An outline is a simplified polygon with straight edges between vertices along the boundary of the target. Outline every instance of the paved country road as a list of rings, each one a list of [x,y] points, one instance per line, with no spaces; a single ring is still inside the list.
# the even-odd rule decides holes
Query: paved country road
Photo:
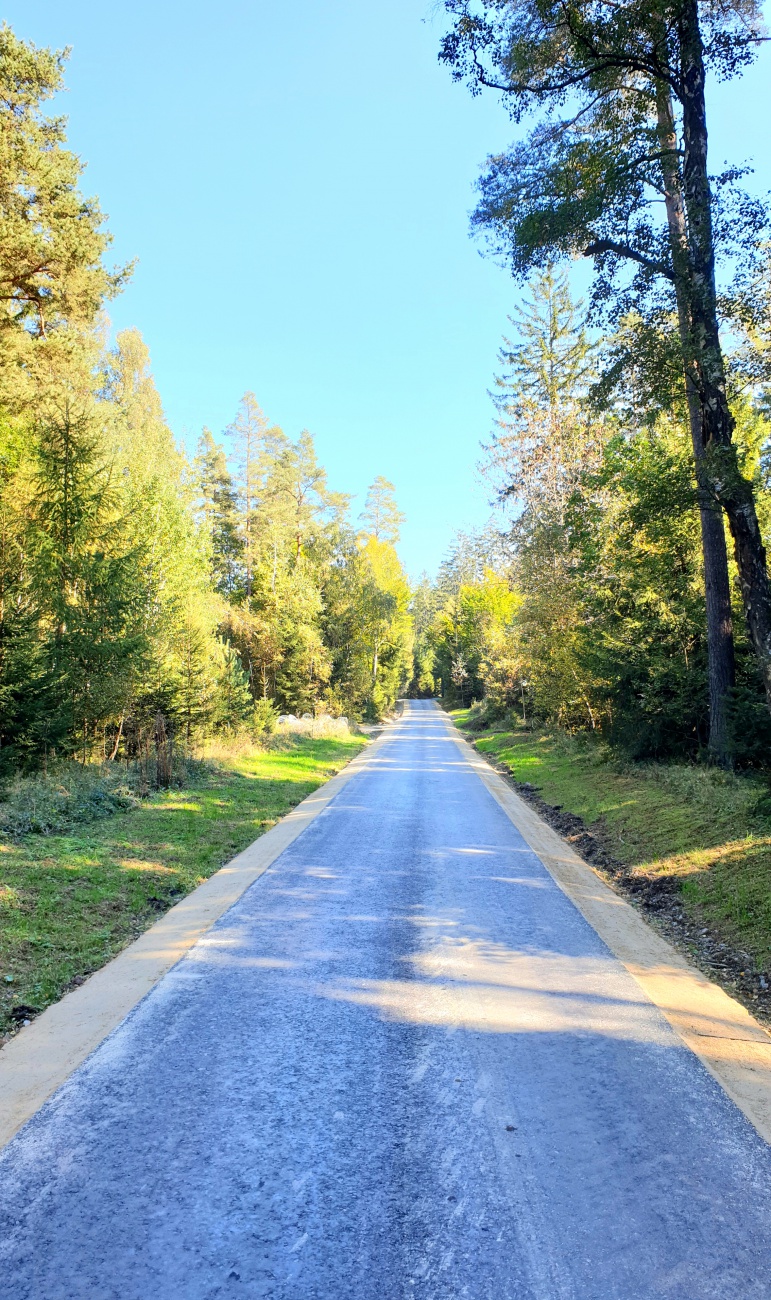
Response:
[[[258,1300],[649,1300],[752,1300],[771,1297],[771,1152],[548,875],[466,760],[444,715],[429,702],[412,704],[369,763],[5,1149],[0,1161],[0,1297],[4,1300]]]

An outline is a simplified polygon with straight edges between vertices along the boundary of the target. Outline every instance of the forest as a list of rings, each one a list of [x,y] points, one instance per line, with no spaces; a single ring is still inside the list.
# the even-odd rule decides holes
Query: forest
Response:
[[[307,430],[292,438],[268,420],[248,391],[219,439],[204,427],[192,456],[184,453],[167,425],[144,342],[136,329],[125,330],[111,345],[105,310],[132,268],[105,269],[110,239],[98,203],[80,193],[81,163],[67,145],[64,120],[45,114],[45,104],[62,86],[64,55],[19,41],[7,26],[1,32],[0,278],[3,288],[0,353],[0,765],[5,775],[73,757],[82,762],[149,759],[159,780],[168,777],[175,753],[214,733],[270,732],[279,713],[377,718],[390,707],[411,676],[412,647],[408,584],[395,549],[401,520],[391,484],[381,476],[370,486],[360,518],[352,519],[349,498],[332,490]]]
[[[6,25],[0,34],[2,147],[0,261],[0,773],[41,768],[58,758],[103,762],[152,756],[158,778],[205,735],[270,732],[280,714],[380,719],[404,692],[474,708],[479,721],[507,716],[597,734],[631,758],[696,758],[725,767],[765,766],[771,734],[771,603],[765,549],[771,518],[771,305],[767,210],[744,190],[741,165],[714,178],[706,170],[706,105],[702,69],[730,77],[744,68],[760,40],[754,10],[705,15],[694,4],[671,25],[641,4],[626,5],[611,22],[587,11],[575,29],[558,6],[546,5],[535,28],[529,6],[445,0],[451,23],[439,57],[475,93],[498,92],[518,125],[530,116],[533,130],[483,170],[472,226],[527,290],[501,346],[481,467],[493,511],[488,528],[458,534],[437,574],[410,585],[396,550],[402,519],[390,481],[375,479],[360,514],[330,485],[307,430],[293,437],[272,424],[248,391],[225,431],[202,430],[194,451],[185,452],[167,424],[144,341],[132,328],[111,341],[106,309],[132,271],[105,265],[111,239],[97,201],[80,192],[82,165],[67,144],[65,121],[45,111],[63,83],[66,54],[23,43]],[[586,303],[572,292],[570,267],[580,256],[594,268]]]
[[[415,597],[417,681],[427,691],[438,674],[444,696],[465,705],[478,700],[477,721],[508,714],[574,731],[597,733],[630,758],[698,758],[721,767],[768,765],[771,605],[766,553],[769,525],[769,418],[771,315],[768,206],[746,186],[750,170],[739,157],[716,176],[708,169],[708,77],[727,81],[747,68],[766,36],[755,4],[714,7],[700,4],[598,6],[444,0],[450,23],[439,58],[473,94],[497,94],[520,132],[513,146],[484,164],[471,226],[487,248],[529,291],[501,350],[493,394],[497,417],[481,465],[503,518],[486,534],[459,538],[435,584],[424,583]],[[590,271],[588,304],[573,300],[568,272],[578,260]]]
[[[474,703],[477,726],[511,715],[526,724],[542,723],[573,732],[595,733],[631,759],[699,758],[710,762],[710,711],[704,573],[699,506],[684,402],[660,406],[646,390],[607,404],[605,383],[627,341],[624,333],[593,339],[580,304],[573,303],[566,277],[549,268],[535,277],[529,302],[512,319],[511,338],[504,340],[493,394],[498,414],[497,426],[483,452],[481,470],[501,508],[492,526],[482,532],[458,535],[435,581],[424,578],[413,596],[417,693],[438,693],[458,707]],[[727,760],[739,766],[766,764],[771,731],[761,677],[742,616],[737,568],[730,562],[735,677],[730,689]],[[747,383],[735,407],[738,416],[734,439],[745,475],[750,476],[764,536],[771,520],[768,450],[770,430],[764,388]]]

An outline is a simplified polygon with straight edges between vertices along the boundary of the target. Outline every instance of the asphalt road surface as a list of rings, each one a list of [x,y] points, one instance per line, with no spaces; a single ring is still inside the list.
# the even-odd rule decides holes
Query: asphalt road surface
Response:
[[[0,1295],[3,1300],[207,1300],[217,1297],[286,1300],[707,1300],[771,1298],[771,1152],[555,884],[465,759],[446,720],[433,703],[414,703],[370,762],[15,1138],[0,1158]]]

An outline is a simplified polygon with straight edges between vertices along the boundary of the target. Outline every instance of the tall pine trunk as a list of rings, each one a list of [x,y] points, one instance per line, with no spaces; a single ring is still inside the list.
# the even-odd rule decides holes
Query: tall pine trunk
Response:
[[[735,679],[735,665],[728,556],[721,509],[710,488],[706,461],[697,370],[689,342],[692,328],[688,289],[689,277],[688,242],[674,117],[669,89],[661,83],[657,90],[658,130],[661,147],[666,209],[674,271],[679,330],[684,371],[685,390],[699,501],[705,586],[710,722],[709,749],[716,762],[724,766],[730,764],[730,701]]]
[[[704,61],[697,0],[684,0],[679,16],[680,72],[684,143],[683,190],[688,223],[691,326],[687,361],[693,364],[698,391],[704,450],[704,481],[712,498],[725,510],[731,532],[748,629],[765,688],[767,703],[771,710],[771,594],[765,552],[756,511],[752,484],[742,475],[732,438],[733,424],[726,391],[725,369],[719,335],[716,295],[712,202],[707,165],[707,138]]]

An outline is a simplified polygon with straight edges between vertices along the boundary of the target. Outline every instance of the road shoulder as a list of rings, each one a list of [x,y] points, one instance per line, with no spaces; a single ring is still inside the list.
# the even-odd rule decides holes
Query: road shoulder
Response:
[[[94,973],[87,981],[48,1008],[0,1050],[0,1149],[29,1119],[207,931],[273,863],[369,761],[388,737],[388,729],[340,772],[301,802],[283,819],[195,889],[111,961]]]
[[[466,759],[553,878],[676,1031],[680,1038],[699,1058],[767,1143],[771,1143],[771,1037],[746,1009],[690,964],[668,943],[546,824],[457,731],[454,739]]]

